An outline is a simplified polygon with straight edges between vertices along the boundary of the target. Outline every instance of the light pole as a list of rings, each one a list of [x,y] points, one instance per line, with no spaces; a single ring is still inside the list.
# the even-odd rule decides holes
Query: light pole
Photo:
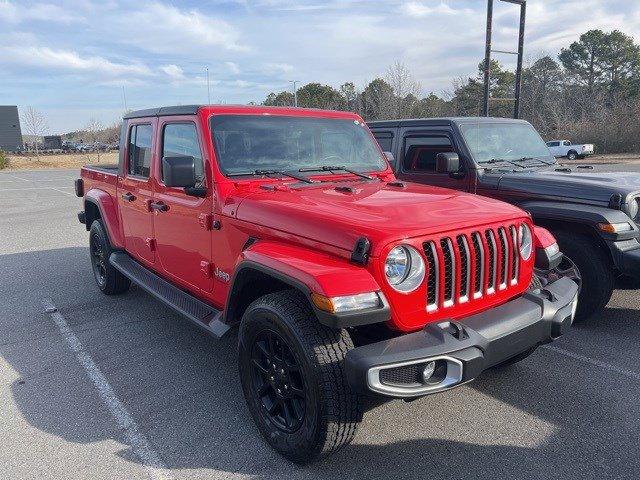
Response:
[[[488,0],[487,5],[487,16],[486,39],[485,52],[484,75],[484,95],[483,116],[489,116],[490,91],[491,57],[491,52],[514,55],[517,55],[517,62],[515,82],[515,90],[513,98],[493,99],[498,100],[514,101],[514,118],[519,118],[520,106],[521,82],[524,42],[526,7],[526,0],[500,0],[520,6],[520,21],[519,26],[518,49],[516,52],[492,49],[492,36],[493,8],[494,0]]]
[[[294,102],[294,107],[297,107],[297,85],[298,81],[296,80],[292,80],[294,81],[289,81],[290,84],[291,82],[293,86]]]
[[[209,71],[208,67],[205,67],[206,73],[207,91],[208,105],[212,104],[211,103],[210,94],[210,86],[209,75]]]

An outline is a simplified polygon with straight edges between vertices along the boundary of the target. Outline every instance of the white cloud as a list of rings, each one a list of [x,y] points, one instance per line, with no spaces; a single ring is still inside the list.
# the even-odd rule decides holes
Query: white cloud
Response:
[[[153,2],[144,4],[137,10],[129,11],[125,9],[118,15],[114,15],[106,25],[116,39],[130,43],[141,49],[158,53],[173,53],[196,52],[200,55],[207,54],[216,55],[216,49],[221,49],[229,51],[247,51],[247,47],[239,42],[240,36],[236,28],[225,21],[203,13],[196,9],[182,10],[174,6]]]
[[[295,69],[292,65],[285,63],[268,63],[264,65],[264,71],[269,74],[282,73],[290,73]]]
[[[122,63],[114,62],[99,56],[82,56],[75,51],[67,50],[58,50],[40,46],[1,46],[0,50],[1,56],[4,62],[47,70],[54,70],[71,73],[76,72],[86,72],[114,77],[126,75],[145,76],[150,75],[151,71],[147,66],[137,63]]]
[[[62,7],[57,5],[44,3],[38,3],[31,5],[19,4],[6,0],[0,1],[0,20],[10,23],[15,24],[28,21],[41,21],[63,23],[70,23],[74,21],[83,21],[84,19],[77,15],[73,15],[68,11]]]
[[[402,10],[408,15],[414,17],[422,17],[434,14],[442,14],[451,15],[459,12],[443,2],[436,5],[428,5],[420,1],[412,1],[402,4]]]
[[[182,80],[185,78],[183,69],[178,66],[174,64],[165,65],[160,67],[160,70],[170,77],[174,80]]]
[[[236,75],[240,73],[240,69],[237,63],[229,61],[227,62],[225,62],[225,64],[228,69],[232,74],[236,74]]]

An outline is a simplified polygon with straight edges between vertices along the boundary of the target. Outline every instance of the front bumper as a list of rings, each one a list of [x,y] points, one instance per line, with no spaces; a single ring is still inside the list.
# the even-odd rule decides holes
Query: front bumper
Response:
[[[614,263],[623,274],[636,278],[640,278],[640,240],[636,238],[626,240],[618,241],[608,243],[613,257]]]
[[[577,303],[578,286],[568,278],[562,278],[547,285],[540,292],[529,292],[505,304],[458,321],[447,321],[428,325],[421,331],[356,348],[348,353],[346,359],[347,378],[352,388],[361,393],[377,394],[400,398],[417,397],[445,390],[472,380],[485,370],[539,345],[548,343],[565,333],[571,326]],[[423,369],[432,361],[435,368],[433,376],[426,380],[422,377]]]

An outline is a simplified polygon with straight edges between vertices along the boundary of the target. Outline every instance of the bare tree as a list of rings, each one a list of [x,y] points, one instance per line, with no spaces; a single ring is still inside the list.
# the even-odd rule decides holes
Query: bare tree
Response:
[[[38,149],[39,137],[43,136],[48,130],[48,124],[42,113],[30,106],[22,112],[21,121],[22,126],[28,135],[35,137],[34,141],[35,147],[36,157],[39,158],[39,151]]]
[[[101,122],[95,118],[91,118],[85,128],[85,136],[88,143],[92,144],[95,151],[97,155],[97,162],[100,163],[100,155],[101,145],[97,144],[102,141],[104,136],[104,132],[105,128]]]
[[[422,88],[420,83],[416,80],[411,72],[406,65],[399,61],[388,67],[385,77],[386,81],[392,88],[396,98],[395,112],[393,112],[396,118],[401,118],[405,116],[404,114],[411,110],[414,104],[420,96]]]

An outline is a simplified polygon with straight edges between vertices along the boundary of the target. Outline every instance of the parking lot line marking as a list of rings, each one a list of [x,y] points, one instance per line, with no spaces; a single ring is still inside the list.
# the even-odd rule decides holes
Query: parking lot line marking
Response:
[[[89,378],[97,390],[100,397],[119,427],[123,432],[126,440],[152,480],[161,480],[174,478],[169,474],[166,466],[156,451],[152,448],[147,439],[139,430],[135,421],[119,399],[106,378],[92,358],[84,349],[83,345],[68,324],[65,318],[57,309],[51,299],[47,298],[42,301],[45,310],[55,323],[70,350],[75,354],[77,360],[85,370]]]
[[[23,188],[6,188],[0,189],[0,192],[11,191],[21,191],[42,190],[48,190],[55,189],[52,187],[27,187]],[[66,187],[60,187],[63,188],[68,188]],[[64,193],[68,193],[66,192],[61,192]],[[68,187],[71,188],[73,187]]]
[[[52,187],[48,187],[51,189],[60,193],[62,193],[66,195],[73,196],[75,195],[69,192],[66,192],[57,188]],[[60,187],[63,188],[67,188],[65,187]],[[69,188],[71,188],[70,186]]]
[[[640,373],[629,370],[598,360],[564,349],[555,346],[545,345],[541,347],[560,354],[589,364],[636,380],[640,380]]]
[[[14,178],[22,181],[29,182],[30,180],[19,177],[14,175],[9,174],[5,174],[12,178]]]

